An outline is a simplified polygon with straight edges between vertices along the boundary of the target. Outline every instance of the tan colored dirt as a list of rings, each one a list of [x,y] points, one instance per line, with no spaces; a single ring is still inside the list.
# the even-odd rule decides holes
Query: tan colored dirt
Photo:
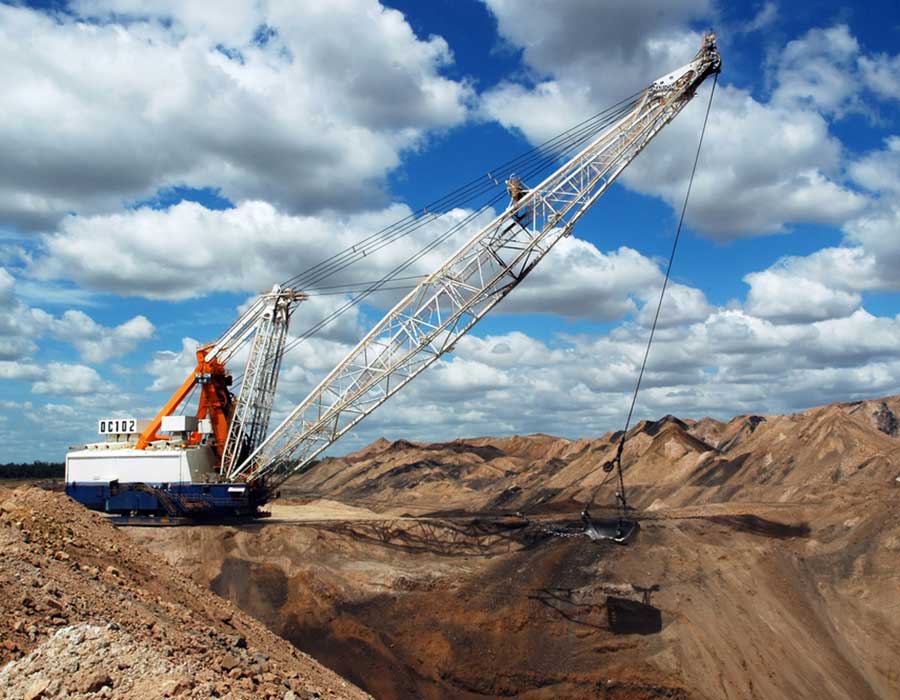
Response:
[[[594,440],[567,440],[544,435],[463,440],[437,444],[379,441],[357,453],[326,461],[282,489],[296,500],[274,505],[272,521],[250,527],[132,530],[130,534],[378,698],[683,698],[900,698],[900,512],[900,441],[896,434],[900,398],[828,406],[789,416],[742,416],[728,422],[666,419],[638,424],[630,433],[623,460],[629,492],[643,529],[627,548],[550,534],[553,524],[575,525],[581,505],[607,476],[599,467],[614,454],[617,433]],[[601,504],[612,500],[611,481],[598,491]],[[337,499],[361,509],[344,517]],[[532,514],[532,525],[510,514],[520,509]]]
[[[275,698],[282,700],[317,697],[341,699],[365,698],[365,694],[300,652],[227,601],[210,594],[97,515],[86,510],[63,495],[24,486],[13,491],[0,491],[0,656],[0,697],[11,700],[46,698]]]
[[[622,463],[640,533],[627,547],[579,537],[579,510],[596,490],[599,504],[611,502],[614,482],[599,467],[614,454],[618,434],[591,440],[569,440],[543,435],[463,440],[431,445],[381,440],[354,455],[327,460],[289,484],[267,520],[238,526],[115,529],[60,496],[27,490],[0,497],[3,590],[15,591],[0,602],[1,660],[11,660],[0,675],[19,696],[72,697],[160,697],[164,695],[262,697],[270,690],[299,697],[361,697],[357,692],[214,595],[210,589],[379,700],[602,699],[698,698],[702,700],[889,699],[900,697],[900,396],[824,407],[789,416],[742,416],[727,422],[665,418],[632,428]],[[108,665],[106,656],[126,659],[125,668]],[[194,580],[188,583],[147,549]]]
[[[256,528],[145,530],[131,533],[161,553],[177,552],[178,564],[329,666],[381,698],[658,698],[894,698],[900,693],[896,662],[900,657],[900,626],[896,618],[900,529],[894,488],[841,503],[869,510],[865,522],[849,528],[829,507],[777,505],[704,506],[657,513],[644,522],[636,542],[626,547],[468,521],[370,521],[267,524]],[[608,597],[650,602],[644,612],[659,611],[660,627],[611,628]]]

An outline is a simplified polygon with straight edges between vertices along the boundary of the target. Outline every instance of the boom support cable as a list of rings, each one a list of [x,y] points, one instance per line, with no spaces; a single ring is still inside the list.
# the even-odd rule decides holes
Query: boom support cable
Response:
[[[504,178],[517,169],[529,168],[536,163],[542,167],[565,155],[568,150],[589,138],[631,108],[639,93],[635,93],[515,158],[502,164],[420,209],[376,232],[285,281],[282,286],[301,286],[307,292],[320,280],[373,252],[372,246],[392,241],[407,234],[443,214],[474,199],[497,186],[502,186]]]
[[[509,204],[472,232],[460,231],[466,238],[441,265],[394,305],[252,452],[230,474],[230,479],[263,483],[270,492],[290,476],[310,469],[319,455],[456,346],[457,342],[513,290],[559,241],[570,235],[575,225],[662,129],[674,119],[695,96],[701,83],[722,66],[713,33],[708,33],[693,60],[651,83],[631,110],[531,187],[512,177],[505,181]],[[389,285],[394,277],[415,274],[419,270],[400,271],[429,249],[430,244],[396,267],[377,286]],[[455,223],[468,212],[451,213]]]
[[[503,182],[506,177],[516,174],[526,181],[532,178],[541,178],[545,171],[578,151],[598,134],[635,107],[637,92],[551,139],[493,170],[490,179],[481,177],[421,210],[373,234],[283,283],[282,287],[299,285],[307,296],[351,296],[345,302],[301,332],[287,343],[283,354],[289,353],[376,292],[413,289],[415,284],[386,285],[399,280],[421,279],[427,275],[400,276],[426,255],[474,222],[508,195]],[[353,283],[321,285],[322,281],[446,214],[454,208],[486,195],[490,197],[393,268],[382,279],[369,283]],[[236,385],[244,377],[242,372],[233,378]],[[464,192],[463,197],[450,198],[458,192]]]
[[[615,471],[618,483],[616,498],[620,514],[620,523],[626,517],[628,508],[622,465],[622,457],[637,399],[645,372],[659,319],[664,298],[667,290],[693,184],[698,164],[718,77],[716,72],[713,82],[705,114],[688,184],[676,230],[663,282],[642,361],[624,426],[613,458],[604,464],[602,468],[608,474],[593,492],[590,500],[582,512],[582,518],[589,523],[590,519],[589,508],[593,506],[598,493]]]

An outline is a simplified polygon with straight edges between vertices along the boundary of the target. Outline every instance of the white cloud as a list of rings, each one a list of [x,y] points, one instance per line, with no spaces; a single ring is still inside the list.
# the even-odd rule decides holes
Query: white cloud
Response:
[[[841,246],[823,248],[805,257],[786,257],[767,270],[749,274],[744,279],[751,286],[745,305],[750,313],[778,322],[814,321],[847,316],[861,307],[863,292],[900,290],[900,248],[897,244],[897,232],[900,228],[900,206],[895,202],[900,190],[900,137],[892,136],[885,140],[885,149],[869,152],[850,164],[849,173],[855,181],[876,196],[868,202],[868,206],[844,224],[845,240]]]
[[[849,242],[860,244],[867,253],[873,257],[874,265],[871,288],[876,289],[900,289],[900,247],[897,242],[900,229],[900,203],[893,201],[887,201],[849,222],[845,227]]]
[[[67,397],[92,395],[101,392],[114,391],[115,387],[111,384],[102,380],[99,374],[93,368],[78,364],[52,362],[41,367],[38,376],[42,377],[32,385],[32,393]]]
[[[120,294],[166,299],[182,299],[219,291],[241,291],[257,293],[306,269],[410,214],[410,208],[397,204],[383,210],[349,216],[314,217],[281,213],[268,202],[248,201],[226,211],[212,210],[193,202],[184,201],[165,210],[144,208],[116,214],[65,218],[58,233],[45,238],[45,253],[32,265],[32,272],[40,277],[69,279],[93,289]],[[356,284],[377,280],[453,224],[464,220],[470,212],[456,209],[435,222],[426,223],[407,239],[370,254],[347,273],[330,277],[322,285]],[[422,259],[403,275],[430,273],[445,256],[475,230],[469,225]]]
[[[754,17],[743,23],[738,28],[739,32],[747,33],[759,31],[772,25],[778,19],[778,8],[775,2],[768,1],[764,3]]]
[[[559,337],[548,343],[518,332],[481,338],[468,336],[459,342],[454,353],[420,376],[384,408],[362,424],[338,449],[346,450],[382,435],[395,438],[443,440],[450,436],[546,432],[575,437],[596,434],[621,427],[645,347],[646,329],[625,325],[606,336]],[[701,322],[661,331],[653,348],[635,418],[655,418],[670,412],[689,417],[709,414],[724,418],[743,412],[773,413],[797,410],[818,404],[900,391],[900,364],[895,349],[900,341],[900,319],[878,318],[859,310],[847,317],[808,324],[775,324],[742,311],[715,309]]]
[[[11,360],[0,361],[0,379],[13,380],[38,380],[42,375],[42,371],[39,366],[28,362],[22,362]]]
[[[109,328],[99,324],[83,312],[76,310],[67,310],[59,319],[48,319],[49,330],[52,335],[73,345],[84,360],[93,363],[100,363],[112,358],[124,355],[132,351],[142,342],[151,339],[155,332],[155,327],[146,317],[139,315],[115,327]]]
[[[823,29],[812,29],[801,37],[788,43],[778,59],[777,86],[773,94],[773,102],[785,104],[798,103],[811,105],[828,113],[841,114],[848,109],[854,107],[859,89],[855,68],[860,46],[845,24]]]
[[[900,196],[900,136],[892,136],[885,139],[885,146],[883,150],[870,152],[850,165],[849,172],[853,179],[862,186],[871,191],[891,194]]]
[[[900,99],[900,90],[896,78],[900,70],[900,56],[883,53],[866,55],[846,24],[838,24],[831,27],[812,29],[799,38],[788,43],[778,60],[778,85],[773,95],[773,100],[783,102],[802,102],[810,104],[825,112],[841,116],[850,111],[868,112],[870,108],[866,103],[867,97],[884,100]],[[866,88],[872,93],[867,96],[863,94]]]
[[[662,4],[653,0],[614,0],[602,3],[585,0],[564,3],[510,0],[484,0],[487,6],[497,19],[499,34],[512,44],[523,49],[525,63],[540,75],[577,74],[593,90],[599,89],[602,95],[615,95],[617,100],[633,92],[635,84],[645,84],[672,65],[662,65],[672,56],[673,43],[682,44],[683,27],[690,21],[709,17],[712,10],[712,1],[676,0]],[[700,46],[698,41],[691,45],[691,54]]]
[[[411,212],[381,200],[385,175],[430,134],[465,120],[470,87],[441,76],[452,57],[442,38],[417,39],[401,16],[369,0],[348,0],[337,5],[252,3],[221,5],[86,0],[74,6],[81,15],[103,18],[96,24],[0,5],[0,50],[6,99],[0,108],[0,145],[8,177],[0,177],[0,217],[34,227],[56,226],[26,271],[48,283],[59,279],[99,291],[161,299],[189,299],[220,291],[259,292]],[[899,288],[896,138],[850,165],[826,118],[859,108],[860,85],[890,98],[895,57],[862,55],[854,37],[841,27],[805,34],[774,59],[777,76],[769,102],[731,85],[719,85],[689,213],[690,223],[719,240],[788,229],[794,221],[844,225],[847,242],[746,276],[750,289],[744,305],[714,309],[700,289],[673,282],[667,295],[638,410],[639,417],[792,410],[822,402],[900,391],[900,318],[877,318],[861,308],[864,291]],[[542,431],[585,436],[621,426],[640,363],[662,278],[657,264],[629,248],[603,252],[584,240],[565,239],[498,311],[628,321],[605,335],[536,338],[520,332],[468,338],[351,435],[356,445],[382,433],[413,438]],[[483,96],[479,112],[540,142],[693,56],[701,37],[692,29],[715,12],[711,2],[523,3],[487,0],[505,40],[522,49],[527,71],[522,80],[504,82]],[[23,301],[22,286],[0,268],[0,378],[32,383],[33,393],[66,397],[68,402],[32,407],[65,423],[125,405],[142,417],[159,406],[144,407],[84,364],[39,365],[27,358],[41,337],[66,338],[89,364],[132,350],[153,335],[153,325],[141,316],[108,328],[78,310],[54,315]],[[680,206],[705,106],[702,93],[626,174],[622,184]],[[369,322],[358,309],[287,355],[282,373],[275,418],[294,406],[341,359]],[[187,201],[163,210],[121,208],[121,203],[175,185],[218,188],[238,206],[221,213]],[[328,281],[335,284],[376,280],[447,226],[435,225]],[[193,369],[198,342],[186,337],[177,352],[157,352],[146,366],[152,391],[172,391]],[[314,296],[296,311],[294,334],[343,304],[343,296]],[[469,226],[406,274],[429,272],[473,230]],[[767,2],[744,29],[753,31],[774,21],[775,5]],[[844,185],[844,172],[874,196],[863,196]],[[387,293],[372,300],[379,309],[392,301]]]
[[[751,286],[746,302],[746,309],[754,315],[777,322],[801,323],[848,316],[861,306],[860,294],[832,288],[819,281],[796,277],[788,268],[781,267],[747,275],[745,279]]]
[[[718,239],[782,231],[791,222],[801,221],[840,225],[862,209],[867,200],[831,178],[839,169],[841,146],[828,132],[827,122],[813,111],[796,110],[760,103],[743,90],[724,85],[716,92],[687,214],[688,223]],[[706,106],[706,97],[702,94],[676,118],[632,165],[623,177],[624,183],[640,192],[659,195],[674,208],[681,208]]]
[[[152,337],[155,331],[153,324],[143,316],[136,316],[116,327],[107,327],[94,321],[90,316],[79,310],[67,310],[58,318],[41,309],[29,306],[22,302],[17,293],[17,281],[8,271],[0,266],[0,359],[17,360],[32,354],[37,348],[35,341],[42,337],[52,336],[73,346],[85,361],[96,363],[127,354],[133,350],[142,342]]]
[[[744,279],[750,286],[745,305],[748,312],[778,323],[794,323],[818,321],[848,316],[860,308],[864,291],[891,288],[892,282],[881,274],[876,257],[861,246],[826,247],[807,256],[783,258],[766,270],[748,274]]]
[[[867,199],[842,184],[842,147],[817,109],[835,110],[850,98],[858,81],[848,78],[844,86],[839,60],[855,62],[859,47],[844,27],[807,35],[786,47],[777,76],[780,81],[771,102],[759,102],[748,91],[722,83],[717,91],[688,212],[688,223],[718,240],[783,231],[794,221],[841,225],[863,209]],[[667,70],[689,61],[700,45],[700,35],[690,29],[689,19],[711,16],[709,6],[675,4],[658,17],[643,3],[630,3],[625,12],[641,15],[640,33],[603,42],[575,41],[572,50],[565,49],[568,27],[583,27],[586,34],[596,27],[624,27],[617,11],[606,3],[592,3],[590,8],[538,2],[526,14],[513,9],[515,4],[487,2],[498,18],[500,31],[509,41],[523,48],[525,61],[540,76],[536,84],[506,82],[482,96],[481,113],[509,128],[519,129],[533,142],[542,141],[633,92]],[[675,209],[682,203],[706,106],[708,86],[623,174],[622,183],[634,190],[661,197]],[[831,53],[820,56],[833,38]]]
[[[660,287],[662,279],[657,265],[633,249],[623,247],[609,253],[603,253],[589,242],[572,237],[561,239],[546,258],[497,309],[503,312],[537,312],[558,314],[570,318],[589,318],[601,320],[614,320],[635,312],[637,308],[633,296],[643,297],[647,290]]]
[[[65,218],[59,234],[45,238],[45,254],[35,260],[31,272],[45,278],[65,278],[100,291],[178,300],[217,291],[257,291],[288,278],[412,212],[399,204],[382,211],[337,218],[284,215],[265,202],[245,202],[231,210],[217,211],[192,202],[182,202],[165,210],[140,209],[120,214]],[[543,262],[500,307],[503,312],[560,314],[570,318],[616,319],[638,310],[634,299],[643,300],[658,290],[662,280],[657,264],[627,246],[605,254],[587,241],[568,237],[559,242]],[[455,210],[427,224],[403,240],[366,256],[346,271],[322,281],[321,285],[359,288],[382,277],[456,223],[465,222],[471,211]],[[493,215],[489,211],[469,223],[402,273],[404,277],[429,274]],[[295,316],[294,329],[307,328],[345,303],[346,298],[323,288],[322,293],[301,304]],[[351,313],[325,329],[325,337],[346,340],[360,335],[359,319]],[[380,307],[392,305],[406,290],[389,288],[414,284],[408,279],[385,285],[390,289],[366,300]],[[167,241],[180,238],[190,255],[175,252]],[[187,241],[181,231],[191,231]]]
[[[85,2],[73,8],[102,20],[89,23],[82,14],[53,14],[0,4],[0,58],[4,98],[0,113],[0,218],[27,228],[49,228],[66,212],[93,213],[118,209],[123,201],[152,196],[158,189],[172,186],[213,187],[235,202],[263,196],[291,212],[353,211],[383,199],[383,178],[398,163],[401,151],[417,147],[430,131],[452,127],[464,119],[471,88],[440,73],[453,60],[446,42],[438,36],[419,41],[401,14],[370,0],[349,0],[328,7],[275,1],[230,3],[226,11],[206,5]],[[272,32],[265,41],[253,40],[262,25]],[[168,241],[175,251],[181,239]]]
[[[705,319],[713,310],[702,290],[682,284],[674,283],[669,281],[660,311],[658,322],[658,328],[667,328],[694,323]],[[658,305],[662,282],[662,274],[658,282],[642,290],[641,296],[645,299],[645,303],[637,317],[638,322],[646,327],[652,324]]]
[[[33,352],[37,347],[34,340],[39,333],[40,319],[36,318],[32,310],[23,304],[15,295],[15,278],[5,269],[0,266],[0,360],[6,360],[13,361],[27,356]]]
[[[900,84],[896,78],[900,73],[900,54],[892,56],[884,53],[870,56],[861,56],[859,60],[859,67],[864,81],[867,87],[883,98],[889,99],[900,100]]]
[[[181,350],[177,352],[166,350],[155,352],[151,360],[146,367],[148,373],[152,375],[154,379],[148,390],[172,392],[182,384],[197,364],[196,353],[201,344],[192,338],[183,338]]]

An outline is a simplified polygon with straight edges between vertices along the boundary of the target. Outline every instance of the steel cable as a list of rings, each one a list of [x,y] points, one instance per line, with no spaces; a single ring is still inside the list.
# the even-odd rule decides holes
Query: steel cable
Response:
[[[617,495],[618,505],[623,516],[627,513],[627,503],[621,459],[644,375],[659,319],[663,302],[668,286],[688,204],[695,176],[719,74],[715,74],[702,126],[688,185],[681,210],[663,282],[642,361],[623,430],[617,446],[616,455],[602,467],[608,474],[595,489],[589,502],[585,507],[585,514],[593,504],[599,491],[614,474],[618,476],[619,488]]]
[[[637,101],[633,96],[564,132],[565,139],[557,137],[528,152],[529,157],[522,161],[521,157],[510,162],[526,169],[516,174],[525,179],[529,179],[547,170],[557,162],[573,154],[635,106]],[[349,291],[346,287],[343,293],[351,293],[355,295],[335,310],[306,329],[285,346],[285,353],[291,351],[348,311],[376,292],[397,289],[410,289],[416,286],[385,286],[406,270],[497,203],[507,195],[504,187],[487,201],[395,267],[381,279],[360,290],[356,282]],[[338,267],[319,267],[310,280],[311,284],[328,277],[430,222],[426,220],[413,222],[396,233],[383,236],[385,229],[369,238],[383,237],[373,247],[357,249],[351,259],[337,261]],[[315,286],[309,293],[313,296],[338,295],[343,285],[329,285],[327,294],[317,294]],[[549,143],[556,149],[549,152],[537,153]],[[490,184],[480,195],[499,188],[497,184]],[[346,249],[332,258],[337,258],[350,249]],[[234,380],[235,384],[242,378],[239,374]]]
[[[356,260],[372,252],[366,246],[371,243],[404,235],[421,226],[424,215],[437,213],[441,215],[470,201],[503,183],[499,178],[509,176],[516,168],[528,168],[533,163],[550,155],[551,159],[560,158],[559,153],[569,149],[572,141],[601,128],[621,111],[632,108],[637,93],[576,125],[570,129],[488,172],[487,177],[481,176],[398,221],[378,231],[285,281],[284,286],[299,285],[306,289],[320,279],[333,273],[334,266],[342,266],[346,259]]]

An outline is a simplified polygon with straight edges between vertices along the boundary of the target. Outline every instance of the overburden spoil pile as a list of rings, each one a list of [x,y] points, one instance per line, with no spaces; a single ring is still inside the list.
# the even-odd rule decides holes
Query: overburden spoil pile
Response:
[[[11,700],[47,698],[246,698],[276,698],[280,700],[307,698],[361,699],[368,696],[320,665],[225,600],[198,586],[120,531],[62,495],[23,486],[13,491],[0,492],[0,697]]]
[[[273,697],[282,700],[365,697],[352,683],[382,700],[596,700],[698,699],[791,700],[795,698],[889,700],[900,697],[900,481],[900,396],[880,400],[837,404],[787,416],[741,416],[730,421],[665,419],[637,424],[630,433],[623,461],[640,533],[628,547],[558,534],[577,530],[581,505],[606,475],[599,467],[615,451],[616,433],[592,440],[567,440],[550,436],[488,437],[434,444],[380,441],[353,455],[325,461],[286,486],[294,500],[275,502],[271,519],[251,524],[117,529],[62,496],[27,488],[0,494],[0,686],[9,698]],[[348,680],[324,670],[288,642]],[[600,500],[611,498],[610,482],[600,491]]]
[[[641,421],[630,430],[622,459],[631,503],[640,508],[673,507],[717,502],[773,500],[791,502],[831,493],[835,484],[886,485],[900,477],[899,396],[884,399],[828,405],[788,416],[743,415],[724,423],[707,417],[698,421],[667,416],[657,421]],[[621,433],[609,433],[599,438],[571,440],[547,435],[484,437],[431,444],[381,440],[342,458],[327,459],[313,469],[286,482],[281,493],[287,497],[324,496],[396,513],[418,514],[442,510],[535,511],[556,504],[563,507],[589,500],[599,485],[607,480],[599,495],[601,502],[612,503],[615,481],[599,467],[614,457]]]
[[[435,444],[380,441],[353,455],[323,462],[284,489],[312,501],[274,505],[271,521],[259,526],[132,529],[129,534],[381,700],[584,699],[627,700],[661,698],[792,700],[796,698],[891,700],[900,696],[900,619],[897,615],[900,563],[900,439],[892,432],[900,397],[828,406],[789,416],[742,416],[730,421],[663,419],[634,426],[625,451],[625,473],[642,531],[628,547],[553,534],[551,523],[578,523],[579,504],[605,475],[598,467],[612,454],[616,436],[574,441],[543,435],[509,438],[489,437]],[[498,512],[528,511],[535,524]],[[611,497],[610,483],[600,496]]]

